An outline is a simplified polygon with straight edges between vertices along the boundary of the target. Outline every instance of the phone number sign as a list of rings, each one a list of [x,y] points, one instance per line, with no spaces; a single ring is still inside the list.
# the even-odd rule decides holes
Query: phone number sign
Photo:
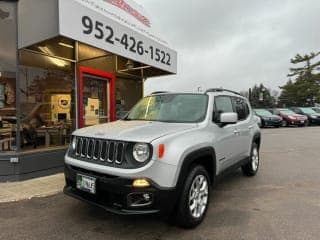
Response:
[[[164,45],[117,22],[93,10],[73,1],[59,0],[59,30],[61,35],[74,39],[119,55],[131,59],[135,60],[154,67],[174,73],[177,73],[177,53],[173,50]]]

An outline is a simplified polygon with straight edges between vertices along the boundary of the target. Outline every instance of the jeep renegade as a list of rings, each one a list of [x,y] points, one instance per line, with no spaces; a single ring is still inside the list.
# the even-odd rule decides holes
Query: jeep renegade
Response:
[[[171,93],[159,92],[143,98],[132,109],[122,120],[88,127],[76,130],[73,134],[70,146],[65,156],[65,173],[66,185],[64,189],[65,194],[103,208],[114,213],[123,214],[142,214],[161,213],[167,216],[173,216],[177,224],[183,227],[190,228],[197,226],[204,218],[209,205],[209,199],[212,187],[222,173],[241,167],[245,176],[253,176],[257,173],[259,166],[259,149],[261,140],[260,131],[249,103],[246,98],[235,92],[223,89],[210,89],[203,93]]]

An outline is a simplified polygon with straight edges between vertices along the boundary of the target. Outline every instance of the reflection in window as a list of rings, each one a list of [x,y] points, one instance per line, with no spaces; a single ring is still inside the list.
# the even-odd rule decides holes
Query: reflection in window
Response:
[[[20,135],[21,133],[21,147],[23,151],[38,148],[45,148],[57,146],[62,146],[68,144],[70,133],[74,128],[75,123],[74,118],[74,67],[72,63],[65,61],[63,66],[59,65],[53,58],[38,54],[32,53],[22,50],[20,53],[19,84],[21,109],[20,119],[21,123]],[[27,60],[32,58],[32,63]],[[38,66],[34,63],[39,63]]]
[[[4,151],[12,151],[16,149],[16,139],[15,135],[16,123],[16,68],[16,46],[17,42],[16,29],[16,3],[3,1],[0,1],[0,27],[1,31],[0,36],[0,153]]]
[[[219,97],[215,97],[215,106],[214,117],[213,115],[214,122],[219,123],[220,121],[220,117],[221,113],[225,113],[234,112],[233,109],[231,98],[227,96],[217,96]]]

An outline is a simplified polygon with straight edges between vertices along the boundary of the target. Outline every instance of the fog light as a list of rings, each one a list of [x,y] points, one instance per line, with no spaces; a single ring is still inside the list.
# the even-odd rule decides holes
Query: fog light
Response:
[[[133,187],[149,187],[150,185],[150,183],[145,179],[135,179],[133,182]]]
[[[152,205],[153,201],[153,194],[151,193],[141,193],[137,192],[135,193],[130,193],[127,197],[127,203],[129,207],[137,208],[140,207],[144,207]]]

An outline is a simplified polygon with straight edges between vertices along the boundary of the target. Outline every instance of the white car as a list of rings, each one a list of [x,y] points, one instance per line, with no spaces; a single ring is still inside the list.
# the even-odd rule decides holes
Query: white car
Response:
[[[253,176],[257,173],[259,166],[259,151],[261,139],[260,130],[249,103],[246,98],[233,91],[221,89],[210,89],[203,93],[158,93],[143,98],[122,120],[80,129],[73,133],[72,142],[65,156],[65,171],[66,185],[64,190],[66,194],[81,200],[94,204],[114,213],[123,214],[142,214],[161,213],[167,215],[174,215],[177,222],[180,226],[189,228],[197,226],[204,218],[209,205],[209,199],[211,192],[211,188],[217,180],[224,172],[241,167],[243,172],[246,176]]]

